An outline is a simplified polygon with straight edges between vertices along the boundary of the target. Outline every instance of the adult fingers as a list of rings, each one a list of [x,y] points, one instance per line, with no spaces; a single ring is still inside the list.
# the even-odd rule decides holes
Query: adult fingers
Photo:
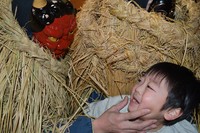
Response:
[[[124,125],[120,125],[123,127],[128,130],[132,130],[143,131],[149,130],[157,127],[157,125],[155,123],[158,121],[156,120],[148,120],[144,121],[138,121],[140,122],[136,121],[127,121],[122,124]]]
[[[148,109],[142,109],[140,110],[139,110],[131,112],[123,113],[121,114],[121,118],[124,120],[133,120],[145,115],[149,114],[150,112],[150,110]]]
[[[123,131],[119,131],[119,133],[148,133],[146,131],[142,131],[134,130],[121,130]]]

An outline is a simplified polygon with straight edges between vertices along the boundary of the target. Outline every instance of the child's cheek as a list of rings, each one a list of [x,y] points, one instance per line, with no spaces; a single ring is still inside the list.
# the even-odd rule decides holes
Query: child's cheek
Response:
[[[152,103],[153,103],[157,102],[153,100],[151,96],[150,97],[147,93],[143,93],[145,94],[143,95],[141,103],[139,104],[138,109],[151,109],[152,107]]]

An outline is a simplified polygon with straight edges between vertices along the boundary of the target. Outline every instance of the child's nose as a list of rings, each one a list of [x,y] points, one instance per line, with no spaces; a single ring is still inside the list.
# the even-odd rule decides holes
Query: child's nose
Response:
[[[144,84],[140,85],[142,86],[137,87],[135,91],[139,94],[140,97],[142,97],[146,89],[146,85]]]

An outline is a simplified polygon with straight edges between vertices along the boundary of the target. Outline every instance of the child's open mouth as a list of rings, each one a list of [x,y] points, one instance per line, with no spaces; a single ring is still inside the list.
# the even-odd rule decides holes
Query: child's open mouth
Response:
[[[140,104],[140,102],[139,97],[138,99],[136,95],[133,95],[132,100],[134,102],[138,104]]]

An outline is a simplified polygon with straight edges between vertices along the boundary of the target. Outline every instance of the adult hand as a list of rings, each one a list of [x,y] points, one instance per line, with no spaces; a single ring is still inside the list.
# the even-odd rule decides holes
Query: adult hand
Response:
[[[125,96],[124,100],[117,104],[113,106],[101,115],[100,117],[96,119],[92,122],[94,133],[145,133],[145,131],[151,129],[156,128],[156,127],[155,123],[157,122],[156,120],[152,120],[140,121],[136,119],[140,117],[146,115],[150,113],[150,110],[146,109],[138,110],[134,112],[120,113],[120,110],[128,104],[128,98],[126,97]]]

